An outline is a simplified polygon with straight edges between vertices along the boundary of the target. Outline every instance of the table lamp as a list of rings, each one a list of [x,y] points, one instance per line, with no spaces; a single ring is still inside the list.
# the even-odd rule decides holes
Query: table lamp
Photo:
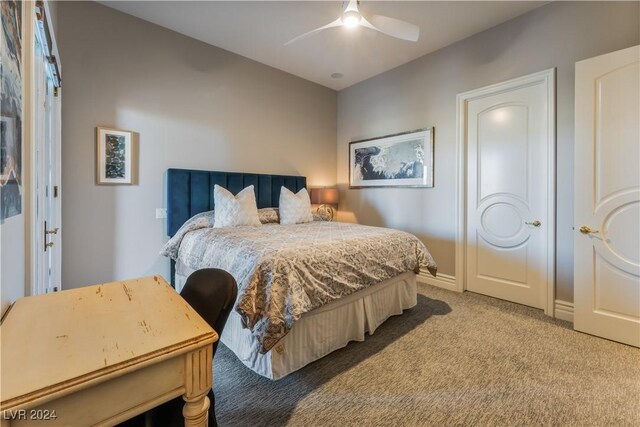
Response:
[[[335,212],[333,207],[338,205],[339,197],[339,193],[337,188],[312,188],[310,195],[311,203],[313,204],[320,205],[317,210],[318,214],[328,217],[330,221],[333,221]]]

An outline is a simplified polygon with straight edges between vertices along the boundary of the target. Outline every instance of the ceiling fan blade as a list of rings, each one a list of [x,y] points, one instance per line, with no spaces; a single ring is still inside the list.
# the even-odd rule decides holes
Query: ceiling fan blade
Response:
[[[308,32],[294,38],[285,43],[284,46],[286,46],[294,42],[307,37],[323,30],[343,25],[341,18],[339,18],[334,21],[324,26],[320,27]]]
[[[363,18],[362,20],[362,24],[367,27],[376,30],[385,34],[399,39],[416,42],[419,38],[420,31],[419,27],[413,24],[393,18],[379,15],[374,15],[370,17],[370,22]]]

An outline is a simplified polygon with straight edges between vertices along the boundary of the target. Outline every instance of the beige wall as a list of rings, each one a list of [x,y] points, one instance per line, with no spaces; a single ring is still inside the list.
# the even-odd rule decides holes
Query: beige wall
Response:
[[[450,46],[339,92],[338,97],[338,182],[341,187],[341,218],[368,224],[395,227],[415,233],[428,245],[443,273],[454,276],[454,247],[455,231],[456,95],[462,92],[557,66],[557,274],[557,299],[573,301],[573,173],[574,65],[576,61],[624,48],[640,43],[639,6],[637,2],[616,3],[608,2],[555,2]],[[380,189],[348,190],[348,141],[390,134],[435,125],[435,187],[431,189]],[[422,37],[428,37],[428,29],[423,29]]]
[[[333,185],[336,178],[336,92],[258,63],[94,3],[63,2],[58,5],[57,16],[59,49],[64,60],[62,145],[63,171],[62,195],[63,205],[63,289],[92,283],[158,273],[168,277],[168,261],[157,254],[165,239],[165,220],[154,219],[155,207],[163,207],[163,173],[170,167],[249,172],[306,175],[310,185]],[[95,186],[94,134],[97,124],[133,130],[139,134],[139,184],[132,186]]]
[[[1,246],[0,253],[1,257],[0,264],[0,317],[4,312],[16,299],[25,295],[26,288],[25,275],[25,215],[21,214],[7,219],[0,227],[0,242]]]

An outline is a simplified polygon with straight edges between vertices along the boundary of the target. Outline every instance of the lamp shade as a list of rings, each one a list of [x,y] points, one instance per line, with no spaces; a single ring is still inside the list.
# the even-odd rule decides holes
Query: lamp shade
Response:
[[[337,205],[339,200],[339,194],[337,188],[312,188],[310,196],[311,202],[313,204],[320,204]]]

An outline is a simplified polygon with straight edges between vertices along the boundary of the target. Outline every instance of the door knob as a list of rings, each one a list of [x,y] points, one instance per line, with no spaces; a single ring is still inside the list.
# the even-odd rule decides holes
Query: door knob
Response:
[[[535,220],[531,222],[525,222],[525,224],[534,226],[535,227],[540,227],[542,225],[541,221],[537,220]]]
[[[55,227],[57,228],[55,228],[51,230],[45,230],[45,234],[52,234],[54,235],[58,233],[59,229],[59,228]]]
[[[44,245],[44,249],[46,253],[47,249],[54,246],[54,242],[47,242]]]
[[[589,227],[589,226],[584,225],[580,227],[579,230],[582,234],[595,234],[599,232],[599,230],[594,230]]]

